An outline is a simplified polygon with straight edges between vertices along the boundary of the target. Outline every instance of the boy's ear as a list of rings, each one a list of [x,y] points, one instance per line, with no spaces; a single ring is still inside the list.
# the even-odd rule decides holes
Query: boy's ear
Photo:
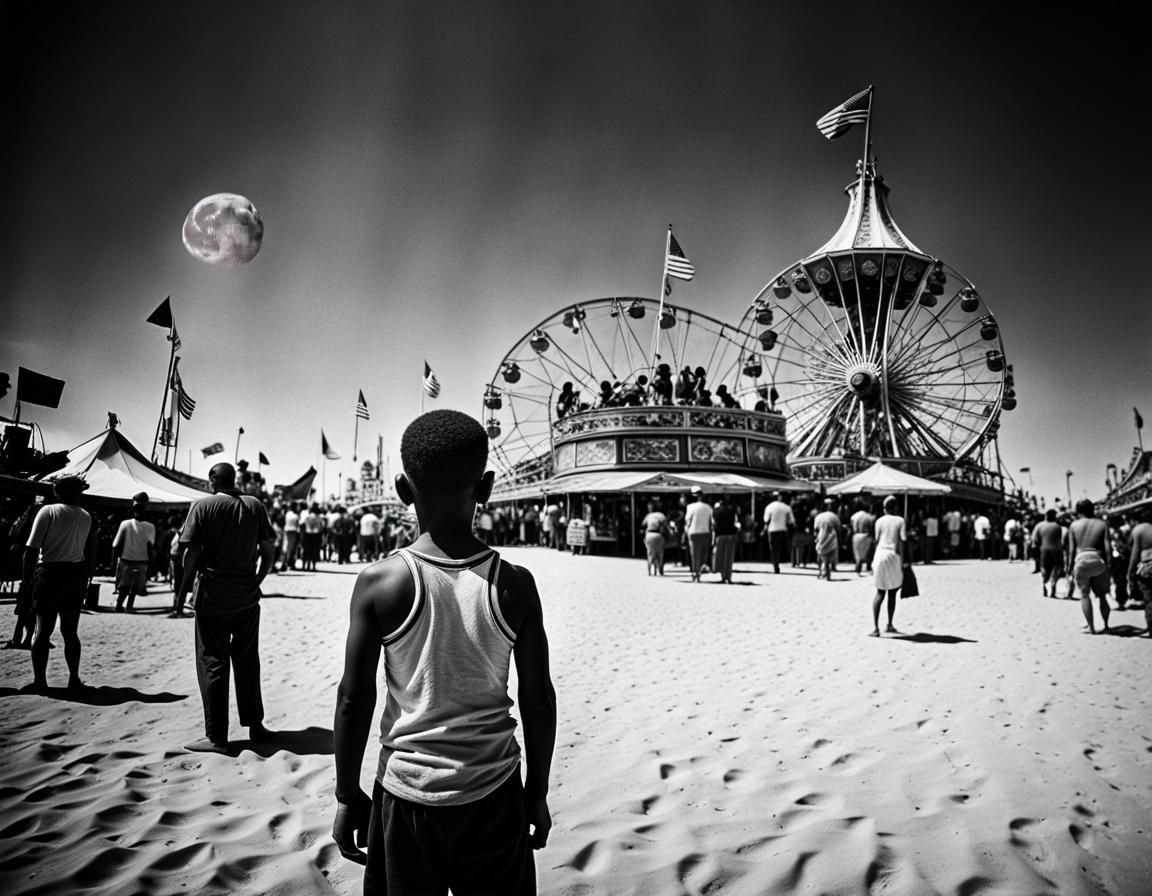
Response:
[[[414,494],[410,483],[404,473],[398,473],[394,478],[394,483],[396,492],[401,501],[407,506],[414,505]]]
[[[486,471],[481,478],[477,481],[473,494],[474,499],[477,504],[487,504],[494,485],[495,471]]]

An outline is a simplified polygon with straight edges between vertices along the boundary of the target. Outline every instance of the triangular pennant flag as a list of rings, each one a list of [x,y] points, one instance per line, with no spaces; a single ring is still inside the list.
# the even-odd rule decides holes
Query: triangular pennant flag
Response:
[[[174,325],[169,295],[154,311],[147,319],[147,322],[170,330]]]

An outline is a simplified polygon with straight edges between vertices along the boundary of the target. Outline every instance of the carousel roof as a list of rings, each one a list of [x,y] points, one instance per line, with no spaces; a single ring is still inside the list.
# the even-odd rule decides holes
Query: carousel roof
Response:
[[[606,470],[564,476],[515,487],[492,495],[491,501],[519,500],[553,494],[629,492],[682,492],[699,485],[706,493],[743,493],[753,491],[806,491],[814,489],[813,484],[802,480],[773,478],[754,474],[712,471],[641,471]]]
[[[903,250],[926,255],[905,236],[893,220],[888,204],[888,188],[881,176],[875,174],[874,165],[869,165],[867,172],[861,175],[859,179],[845,188],[849,198],[849,206],[844,220],[835,235],[822,247],[809,257],[814,257],[830,253],[854,250]]]
[[[71,475],[81,476],[90,484],[83,497],[128,501],[136,494],[142,491],[147,492],[152,505],[173,504],[186,505],[207,496],[207,492],[195,489],[171,477],[162,469],[154,465],[117,429],[108,429],[69,451],[70,460],[67,466],[48,477],[49,481]]]

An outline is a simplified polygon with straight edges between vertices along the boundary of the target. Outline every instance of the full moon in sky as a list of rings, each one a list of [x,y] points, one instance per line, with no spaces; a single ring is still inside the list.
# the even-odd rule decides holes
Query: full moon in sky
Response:
[[[249,262],[261,248],[264,227],[258,211],[249,199],[237,194],[219,193],[201,199],[189,212],[183,226],[183,242],[188,252],[196,258],[216,267],[233,268]]]

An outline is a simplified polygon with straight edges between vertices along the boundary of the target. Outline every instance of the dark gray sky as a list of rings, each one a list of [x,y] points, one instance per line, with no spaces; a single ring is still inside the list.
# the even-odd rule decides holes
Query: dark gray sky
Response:
[[[134,442],[150,447],[167,365],[167,342],[144,318],[170,293],[181,338],[183,380],[199,407],[182,430],[179,467],[205,472],[198,448],[219,440],[232,450],[239,425],[246,429],[241,455],[268,454],[273,481],[290,481],[317,459],[320,427],[347,459],[328,465],[328,483],[351,472],[353,403],[363,388],[373,417],[360,431],[359,455],[373,457],[377,433],[394,459],[402,427],[418,412],[423,359],[428,358],[445,388],[437,404],[479,414],[482,391],[502,356],[533,324],[569,303],[612,295],[654,295],[669,222],[699,273],[675,300],[735,324],[763,283],[825,242],[841,222],[862,132],[829,143],[815,130],[815,118],[869,84],[875,84],[873,142],[898,224],[911,239],[973,280],[1000,321],[1021,404],[1002,426],[1001,451],[1009,471],[1028,465],[1040,494],[1060,496],[1071,468],[1074,495],[1101,493],[1105,463],[1125,464],[1134,443],[1132,405],[1152,419],[1152,305],[1133,276],[1150,241],[1143,163],[1151,147],[1142,113],[1147,86],[1128,6],[1102,1],[1080,9],[1076,20],[989,3],[721,2],[110,3],[85,5],[5,2],[3,27],[9,192],[0,280],[0,371],[25,366],[68,380],[60,410],[27,407],[53,449],[69,448],[102,428],[106,410],[116,410]],[[191,257],[181,245],[180,224],[198,198],[221,190],[243,193],[259,208],[266,228],[262,252],[243,270],[217,271]]]

